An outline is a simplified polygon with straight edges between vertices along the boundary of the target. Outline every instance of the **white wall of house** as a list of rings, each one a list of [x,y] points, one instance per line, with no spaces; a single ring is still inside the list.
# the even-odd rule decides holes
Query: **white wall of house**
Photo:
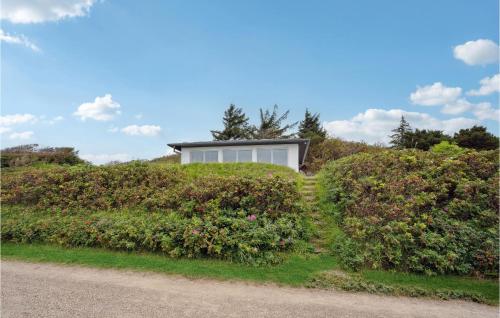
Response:
[[[181,163],[186,164],[191,163],[191,152],[196,151],[217,151],[218,155],[218,162],[223,163],[224,161],[223,156],[224,150],[251,150],[251,162],[258,162],[258,149],[270,150],[272,154],[274,150],[278,149],[281,150],[286,150],[287,156],[287,162],[286,166],[291,168],[298,172],[299,170],[299,148],[298,144],[274,144],[272,145],[249,145],[227,146],[203,147],[183,147],[181,151]]]

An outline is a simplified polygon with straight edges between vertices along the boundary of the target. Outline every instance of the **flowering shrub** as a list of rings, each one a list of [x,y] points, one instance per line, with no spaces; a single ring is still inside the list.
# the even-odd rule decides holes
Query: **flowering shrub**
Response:
[[[36,169],[27,169],[2,175],[2,239],[25,242],[44,242],[72,246],[91,246],[116,249],[162,252],[172,256],[198,257],[206,256],[253,263],[272,263],[279,260],[277,252],[291,248],[296,241],[306,238],[306,234],[296,179],[283,177],[279,175],[221,175],[205,173],[195,177],[178,165],[162,166],[140,163],[101,167],[83,166]]]
[[[97,247],[133,251],[149,251],[163,253],[173,257],[208,257],[228,259],[233,261],[249,263],[274,263],[280,260],[277,252],[290,249],[296,240],[303,239],[305,234],[301,216],[294,213],[283,216],[276,220],[263,213],[251,221],[244,210],[212,210],[198,216],[188,217],[181,213],[173,212],[166,213],[122,210],[118,211],[105,211],[90,213],[66,213],[55,210],[42,211],[17,206],[4,208],[2,212],[2,240],[27,243],[41,242],[69,246]]]
[[[470,151],[450,157],[437,153],[406,150],[381,152],[370,154],[358,154],[331,163],[323,169],[320,178],[323,200],[330,204],[345,235],[341,235],[335,244],[338,254],[346,266],[356,268],[365,265],[372,267],[427,273],[482,274],[498,274],[499,247],[498,242],[498,195],[499,187],[498,156],[496,152],[480,152]]]

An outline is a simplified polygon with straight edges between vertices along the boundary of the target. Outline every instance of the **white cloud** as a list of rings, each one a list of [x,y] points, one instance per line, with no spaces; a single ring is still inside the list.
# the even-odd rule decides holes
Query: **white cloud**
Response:
[[[469,41],[463,44],[459,45],[454,48],[454,57],[464,62],[469,65],[478,65],[493,64],[498,62],[499,56],[499,46],[494,42],[488,39],[479,39],[475,41]]]
[[[116,115],[120,114],[120,104],[112,100],[112,96],[109,94],[103,95],[105,96],[95,98],[94,102],[90,102],[81,104],[78,108],[74,115],[80,117],[84,121],[89,118],[99,121],[108,121],[113,119]]]
[[[28,39],[23,35],[17,35],[19,36],[9,34],[0,29],[0,41],[12,44],[17,44],[22,45],[36,52],[40,52],[40,50],[38,46],[37,46]]]
[[[462,89],[459,87],[448,87],[444,86],[441,82],[436,82],[436,83],[422,87],[418,86],[415,92],[411,93],[410,97],[411,101],[415,104],[427,106],[432,106],[448,104],[453,102],[461,95]]]
[[[9,138],[12,139],[17,139],[24,140],[32,138],[34,133],[31,131],[26,131],[22,132],[14,132],[9,135]]]
[[[3,0],[2,3],[1,18],[8,20],[13,23],[40,23],[50,21],[55,21],[74,17],[78,17],[87,15],[95,0]]]
[[[0,116],[0,126],[9,126],[18,124],[29,123],[33,123],[37,121],[37,117],[31,114],[25,113],[27,114],[18,114],[10,115]]]
[[[474,106],[473,113],[478,119],[482,120],[486,120],[486,119],[499,121],[500,111],[499,109],[496,109],[492,108],[491,104],[487,102],[483,102],[485,103],[480,103]]]
[[[451,104],[448,104],[443,107],[441,111],[442,113],[456,115],[467,111],[471,111],[477,119],[482,120],[489,119],[498,121],[499,113],[499,109],[493,109],[491,104],[487,102],[480,103],[476,104],[471,103],[465,99],[460,99],[455,102]]]
[[[151,125],[144,125],[140,126],[136,125],[130,125],[121,129],[122,132],[128,135],[135,135],[150,136],[155,136],[159,134],[161,130],[161,126]]]
[[[473,96],[483,96],[491,94],[495,92],[500,92],[500,73],[491,77],[487,77],[480,80],[480,84],[481,84],[480,88],[476,90],[471,90],[467,92],[468,95]]]
[[[449,134],[456,132],[460,129],[465,128],[478,124],[478,120],[460,117],[447,120],[440,120],[425,113],[414,112],[410,112],[399,109],[384,110],[382,109],[369,109],[364,112],[360,113],[349,120],[332,121],[324,123],[324,127],[331,135],[349,140],[361,141],[365,141],[369,143],[379,142],[388,143],[391,130],[397,127],[403,115],[413,128],[426,129],[442,130]]]
[[[47,124],[49,125],[53,125],[65,119],[64,118],[63,116],[56,116],[51,119],[47,120],[43,120],[42,122]]]
[[[114,154],[88,154],[80,155],[81,158],[85,160],[89,161],[95,164],[103,164],[108,163],[112,161],[115,161],[124,162],[132,160],[132,158],[129,154],[121,153],[118,153]]]
[[[444,105],[444,106],[441,110],[442,113],[447,114],[454,115],[462,113],[471,110],[474,106],[474,104],[470,103],[470,102],[463,98],[461,98],[451,103]]]
[[[1,127],[0,125],[0,134],[3,134],[11,131],[12,129],[8,127]]]

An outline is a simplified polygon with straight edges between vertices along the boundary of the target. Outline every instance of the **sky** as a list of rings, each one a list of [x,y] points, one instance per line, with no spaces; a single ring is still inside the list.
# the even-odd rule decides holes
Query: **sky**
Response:
[[[500,76],[499,71],[499,5],[497,0],[341,1],[287,1],[283,0],[215,1],[35,0],[3,0],[1,10],[1,107],[0,128],[2,148],[34,142],[43,146],[74,146],[83,158],[98,164],[113,160],[150,159],[170,153],[168,142],[211,140],[210,130],[222,128],[221,117],[231,102],[242,108],[256,125],[260,109],[278,105],[281,111],[290,110],[289,122],[302,120],[306,108],[320,114],[324,126],[331,136],[352,140],[387,143],[390,132],[404,115],[413,128],[443,130],[449,134],[476,124],[485,126],[498,136]]]

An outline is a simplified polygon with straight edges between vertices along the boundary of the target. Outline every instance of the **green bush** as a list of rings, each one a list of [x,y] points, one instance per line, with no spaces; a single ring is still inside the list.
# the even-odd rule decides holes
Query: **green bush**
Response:
[[[359,154],[330,163],[323,169],[320,178],[323,200],[333,206],[339,224],[346,235],[338,239],[336,247],[342,260],[347,267],[355,268],[362,264],[370,267],[427,273],[482,274],[498,275],[498,192],[499,188],[498,157],[497,152],[478,152],[472,151],[452,157],[431,152],[406,150]],[[353,260],[353,250],[357,254]]]
[[[233,261],[249,263],[277,263],[280,259],[277,252],[289,249],[293,246],[296,240],[303,238],[305,234],[300,215],[295,213],[286,215],[276,219],[264,213],[257,216],[248,214],[245,210],[226,210],[212,209],[196,216],[187,217],[184,213],[171,212],[117,211],[105,211],[89,213],[71,213],[54,210],[41,211],[19,207],[7,207],[2,210],[2,240],[27,243],[39,242],[78,247],[98,247],[111,249],[135,251],[149,251],[163,253],[173,257],[208,257],[228,259]]]
[[[339,138],[328,138],[323,140],[311,140],[311,142],[304,167],[307,172],[317,172],[330,161],[335,160],[352,155],[357,153],[364,152],[370,153],[384,150],[385,148],[379,145],[369,145],[363,142],[346,141]]]
[[[2,149],[0,156],[0,166],[3,168],[7,168],[39,165],[47,164],[70,165],[75,165],[84,163],[84,160],[78,157],[78,151],[75,151],[74,148],[68,147],[50,147],[40,148],[38,144],[30,144],[26,145],[22,145],[14,147]]]
[[[63,167],[55,167],[43,169],[28,169],[20,173],[8,173],[2,175],[2,204],[22,204],[43,209],[57,207],[62,209],[107,210],[111,209],[132,208],[175,210],[183,211],[188,214],[196,212],[203,212],[208,206],[216,204],[220,209],[244,209],[253,213],[267,212],[273,215],[290,212],[296,208],[300,197],[296,180],[284,178],[278,175],[252,176],[237,175],[225,176],[201,172],[196,178],[188,169],[177,165],[159,166],[142,163],[134,163],[99,167],[87,166]]]
[[[299,240],[307,238],[296,174],[288,178],[268,171],[268,166],[253,166],[252,174],[238,173],[231,175],[220,173],[222,166],[204,167],[172,165],[155,165],[136,162],[129,164],[122,164],[98,167],[88,166],[33,168],[2,174],[2,239],[25,242],[45,242],[71,246],[92,246],[115,249],[134,250],[146,250],[165,253],[172,256],[198,257],[207,256],[253,263],[272,263],[279,260],[277,252],[291,248]],[[229,170],[238,168],[228,164]]]
[[[463,148],[462,148],[455,144],[451,143],[448,141],[443,141],[438,144],[432,146],[431,151],[434,153],[439,154],[446,155],[450,157],[459,155],[465,152],[467,150]]]

